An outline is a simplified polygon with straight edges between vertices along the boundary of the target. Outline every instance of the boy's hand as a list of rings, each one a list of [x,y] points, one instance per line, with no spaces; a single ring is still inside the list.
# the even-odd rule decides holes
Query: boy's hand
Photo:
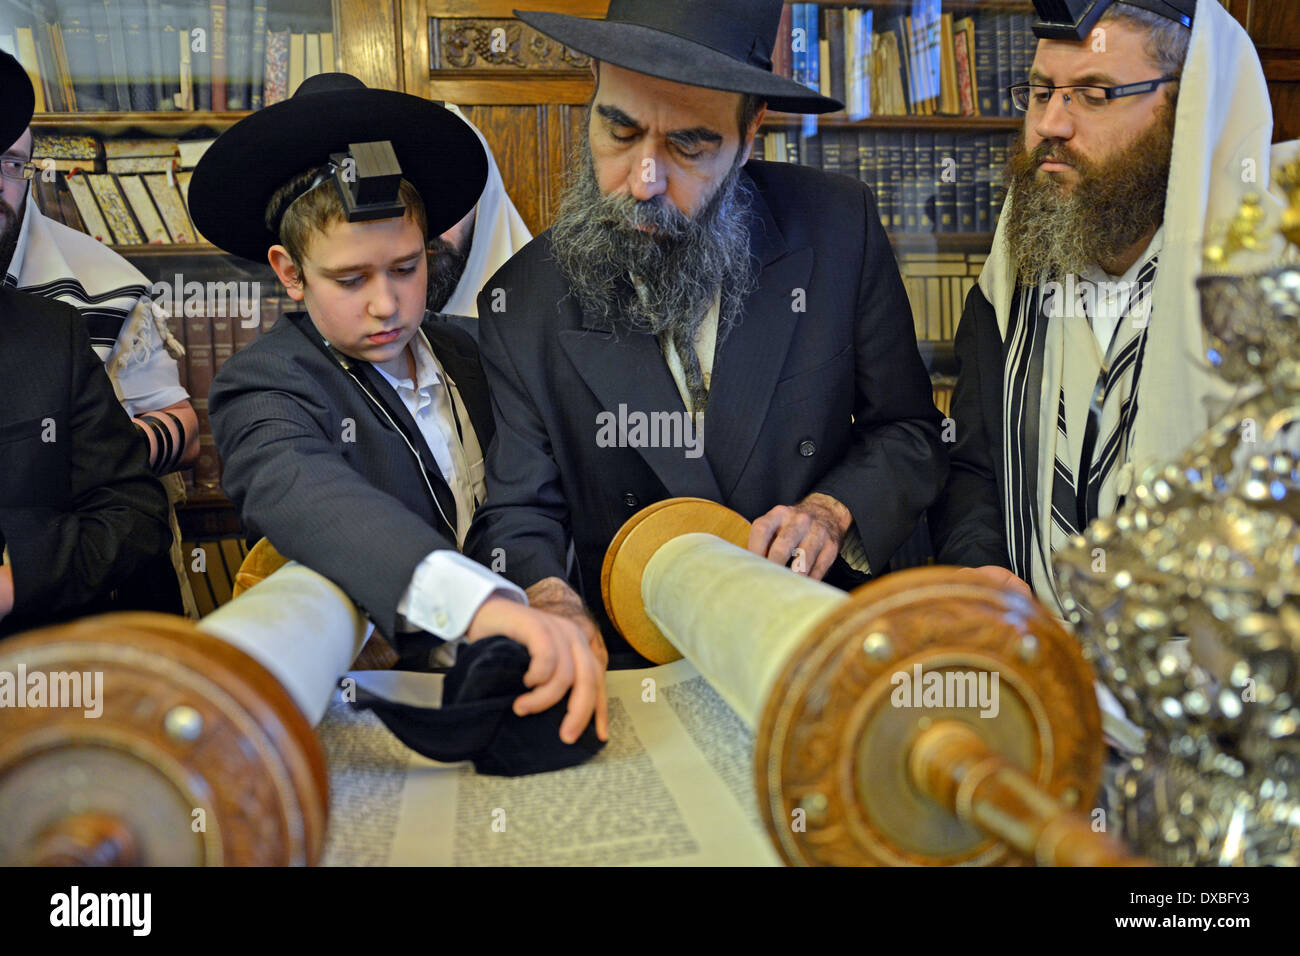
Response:
[[[570,619],[583,629],[588,641],[604,666],[608,664],[608,655],[598,626],[585,606],[581,597],[562,578],[550,577],[537,582],[525,590],[531,607]]]
[[[503,635],[527,647],[531,661],[523,683],[532,690],[515,699],[514,712],[520,716],[543,712],[561,700],[571,690],[566,716],[561,726],[560,737],[567,744],[575,743],[595,714],[597,736],[603,741],[608,740],[607,702],[605,688],[605,670],[608,657],[597,630],[594,645],[589,634],[576,620],[502,598],[490,598],[479,608],[465,637],[471,642],[493,635]]]

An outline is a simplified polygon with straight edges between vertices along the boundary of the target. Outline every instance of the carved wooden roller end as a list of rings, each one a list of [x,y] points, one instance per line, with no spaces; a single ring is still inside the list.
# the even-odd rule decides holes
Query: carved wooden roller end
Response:
[[[633,646],[657,662],[687,656],[756,734],[755,767],[758,797],[768,833],[786,863],[804,865],[987,865],[1030,862],[1046,865],[1134,864],[1122,844],[1093,829],[1088,811],[1099,784],[1104,749],[1092,673],[1075,643],[1038,604],[1014,592],[979,583],[951,568],[921,568],[893,574],[846,594],[743,551],[748,525],[715,503],[681,499],[658,503],[631,519],[607,552],[602,581],[610,617]]]
[[[0,709],[0,865],[311,865],[321,857],[328,807],[328,780],[322,750],[305,716],[282,685],[258,662],[233,645],[198,630],[190,621],[165,615],[131,613],[106,615],[31,632],[0,643],[0,675],[9,675],[25,706]],[[76,684],[79,707],[49,705],[68,702]],[[32,688],[43,683],[46,693],[40,706]]]

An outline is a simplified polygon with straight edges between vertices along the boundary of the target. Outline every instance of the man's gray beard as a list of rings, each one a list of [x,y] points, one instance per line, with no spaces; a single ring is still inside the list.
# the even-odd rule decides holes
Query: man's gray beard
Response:
[[[1089,163],[1060,142],[1044,141],[1031,153],[1025,151],[1022,136],[1013,144],[1007,177],[1012,188],[1008,203],[1007,235],[1019,283],[1029,285],[1058,281],[1119,257],[1163,221],[1172,150],[1173,110],[1163,105],[1154,123],[1135,142],[1101,163]],[[1038,175],[1038,166],[1049,154],[1073,164],[1080,178],[1072,189],[1064,189],[1058,181]]]
[[[14,211],[5,200],[0,199],[0,253],[0,281],[7,271],[15,251],[21,230],[22,222],[22,214]]]
[[[584,136],[571,163],[570,180],[551,230],[551,245],[557,265],[582,309],[610,329],[654,333],[669,340],[681,361],[695,414],[703,413],[708,398],[694,342],[720,288],[721,301],[716,342],[719,347],[732,325],[739,320],[745,299],[757,284],[750,256],[750,222],[752,194],[741,174],[742,153],[706,205],[692,219],[661,197],[641,203],[631,196],[603,196],[598,186],[589,145]],[[656,227],[653,235],[637,229],[638,224]]]

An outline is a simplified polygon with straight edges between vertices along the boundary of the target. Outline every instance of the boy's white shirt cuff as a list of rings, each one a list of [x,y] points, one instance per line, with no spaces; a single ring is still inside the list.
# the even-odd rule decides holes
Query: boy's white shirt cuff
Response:
[[[458,552],[440,549],[429,554],[417,566],[396,610],[399,618],[444,640],[451,641],[463,636],[483,603],[493,597],[506,597],[527,606],[528,600],[523,589]]]

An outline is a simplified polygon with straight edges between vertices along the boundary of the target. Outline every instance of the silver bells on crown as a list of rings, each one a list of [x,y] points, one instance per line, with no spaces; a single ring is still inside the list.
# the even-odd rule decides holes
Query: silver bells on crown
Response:
[[[1300,267],[1288,266],[1249,276],[1210,275],[1198,280],[1210,359],[1225,379],[1239,386],[1237,403],[1177,461],[1141,475],[1122,510],[1093,524],[1054,560],[1067,596],[1062,606],[1102,681],[1120,701],[1129,720],[1147,731],[1146,752],[1122,759],[1106,783],[1112,819],[1135,850],[1161,864],[1300,865],[1300,464]]]

